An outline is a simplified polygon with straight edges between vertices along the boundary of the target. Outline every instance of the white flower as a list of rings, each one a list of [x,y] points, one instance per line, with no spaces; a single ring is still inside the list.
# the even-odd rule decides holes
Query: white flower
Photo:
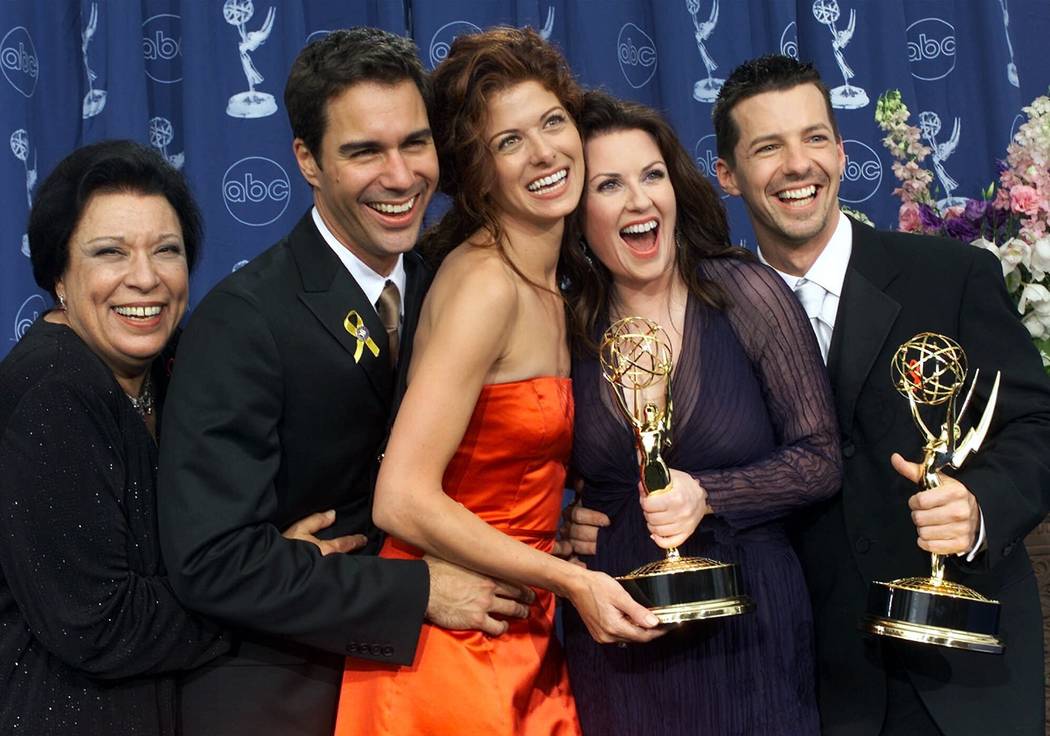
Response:
[[[1022,322],[1034,339],[1043,339],[1050,338],[1050,316],[1043,316],[1033,312],[1023,317]]]
[[[982,237],[981,237],[971,242],[971,245],[982,248],[991,252],[998,257],[1000,255],[998,246],[994,243]]]
[[[1041,281],[1046,273],[1050,272],[1050,234],[1037,240],[1032,246],[1030,265],[1030,269],[1033,273],[1035,280]]]
[[[1014,237],[999,247],[999,253],[1003,266],[1004,277],[1008,275],[1015,270],[1018,265],[1022,265],[1029,269],[1031,262],[1031,253],[1032,247],[1022,239]]]
[[[1024,285],[1018,301],[1018,309],[1019,313],[1024,314],[1031,308],[1033,313],[1050,319],[1050,291],[1044,285],[1030,283]]]

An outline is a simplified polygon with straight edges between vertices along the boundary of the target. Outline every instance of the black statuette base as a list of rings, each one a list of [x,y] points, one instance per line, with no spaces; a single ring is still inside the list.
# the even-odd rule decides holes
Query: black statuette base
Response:
[[[982,598],[968,589],[945,581],[939,586],[933,584],[932,580],[918,578],[886,583],[874,582],[870,585],[866,613],[860,623],[860,628],[869,634],[891,637],[910,641],[978,652],[998,654],[1002,653],[1004,646],[998,635],[1000,608],[998,602]]]
[[[663,624],[736,615],[753,611],[754,603],[743,590],[737,566],[733,564],[716,562],[702,558],[686,558],[675,560],[665,560],[645,566],[617,579],[635,600],[652,611]]]

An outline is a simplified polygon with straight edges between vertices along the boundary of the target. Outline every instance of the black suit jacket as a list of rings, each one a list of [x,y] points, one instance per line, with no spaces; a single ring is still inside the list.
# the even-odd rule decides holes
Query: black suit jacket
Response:
[[[158,502],[162,549],[176,593],[190,607],[233,626],[241,634],[233,654],[189,676],[183,684],[181,710],[185,735],[234,736],[270,734],[326,736],[332,732],[343,654],[402,664],[411,663],[430,591],[425,562],[381,560],[374,556],[380,540],[370,516],[377,459],[387,435],[397,380],[389,366],[384,327],[362,291],[318,233],[308,212],[290,235],[216,286],[195,309],[179,348],[163,424]],[[322,557],[313,544],[283,539],[280,531],[306,514],[335,508],[338,521],[321,536],[367,533],[371,541],[365,553]],[[427,277],[419,256],[408,253],[401,368],[406,365]],[[365,347],[355,361],[359,340],[343,325],[349,311],[356,310],[381,351],[377,358]]]
[[[901,664],[944,734],[1043,734],[1043,653],[1041,616],[1034,575],[1022,541],[1050,510],[1050,387],[1037,354],[1005,290],[999,262],[988,252],[947,240],[878,231],[853,222],[853,248],[836,319],[828,364],[842,436],[844,479],[842,493],[808,511],[799,537],[800,555],[811,592],[815,617],[820,709],[825,734],[874,735],[880,731],[886,703],[885,649]],[[930,555],[918,548],[907,502],[916,488],[895,473],[888,460],[894,450],[917,462],[923,445],[904,399],[893,388],[889,363],[899,345],[921,331],[939,332],[957,340],[966,352],[971,371],[981,368],[976,404],[966,426],[980,416],[996,369],[1003,373],[996,415],[984,447],[954,474],[977,497],[986,522],[987,548],[971,564],[952,558],[947,576],[1001,602],[1001,632],[1007,651],[999,656],[865,638],[858,629],[869,581],[930,574]]]

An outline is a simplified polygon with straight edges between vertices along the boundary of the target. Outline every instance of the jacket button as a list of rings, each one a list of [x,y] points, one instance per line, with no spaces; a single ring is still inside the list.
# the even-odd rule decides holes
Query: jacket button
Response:
[[[842,445],[841,450],[843,456],[848,459],[854,457],[856,450],[855,445],[851,442],[847,442]]]
[[[382,656],[387,657],[392,657],[394,653],[393,647],[388,645],[382,648]]]
[[[862,535],[855,540],[855,550],[861,554],[865,554],[871,549],[871,541]]]

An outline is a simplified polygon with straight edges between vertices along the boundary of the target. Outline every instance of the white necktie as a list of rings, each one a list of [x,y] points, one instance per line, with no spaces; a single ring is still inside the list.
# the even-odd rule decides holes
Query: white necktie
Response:
[[[803,278],[795,287],[795,293],[810,320],[814,332],[816,336],[823,360],[826,364],[832,332],[831,326],[823,314],[823,308],[828,293],[821,285]]]

